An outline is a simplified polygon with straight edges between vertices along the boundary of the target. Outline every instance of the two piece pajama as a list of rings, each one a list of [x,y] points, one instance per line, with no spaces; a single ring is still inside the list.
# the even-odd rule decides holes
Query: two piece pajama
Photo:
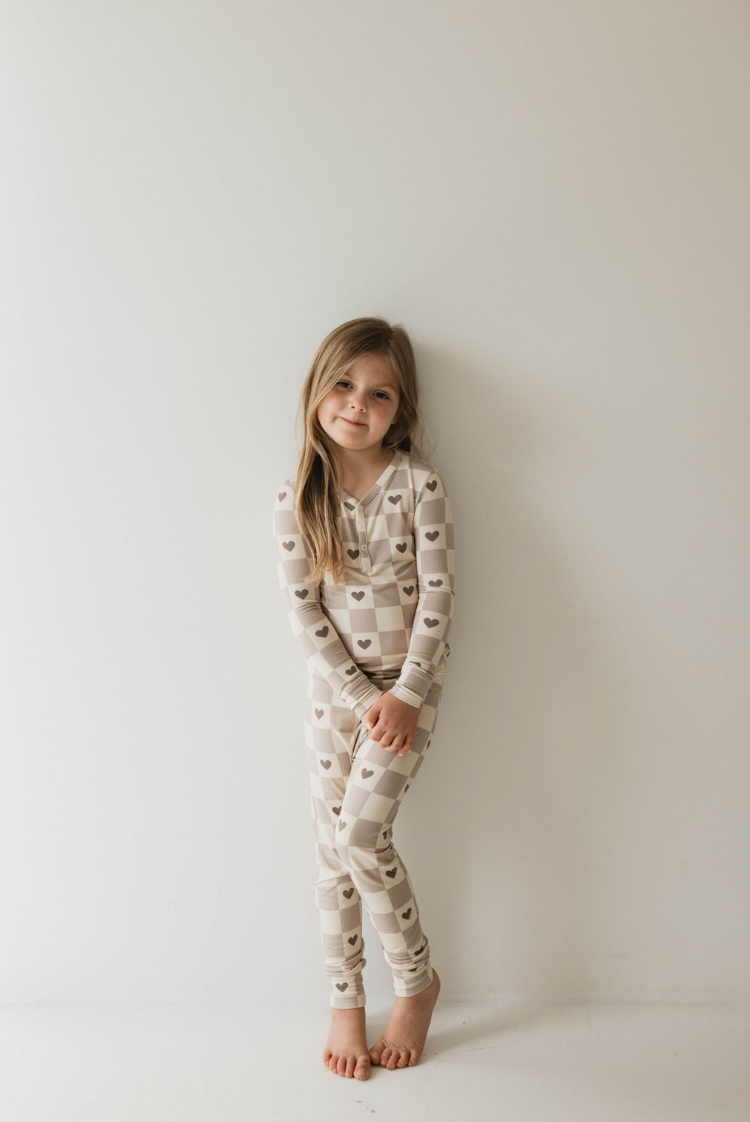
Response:
[[[292,628],[307,656],[308,684],[304,712],[304,731],[310,778],[316,857],[315,892],[331,1005],[338,1008],[364,1007],[362,911],[363,900],[393,972],[395,994],[407,997],[431,983],[430,947],[422,928],[412,883],[391,838],[395,816],[428,751],[435,726],[450,646],[447,641],[453,614],[455,561],[451,507],[439,473],[423,460],[398,449],[378,480],[359,501],[342,489],[337,521],[345,563],[345,584],[335,585],[329,575],[319,585],[305,580],[313,561],[296,517],[294,481],[286,479],[277,494],[273,519],[278,577]],[[386,689],[420,710],[414,743],[403,756],[372,741],[361,718]]]

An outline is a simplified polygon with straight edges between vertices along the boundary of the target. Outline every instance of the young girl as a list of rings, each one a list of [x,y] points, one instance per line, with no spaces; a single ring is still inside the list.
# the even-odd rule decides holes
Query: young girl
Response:
[[[454,607],[454,546],[451,507],[440,474],[419,455],[411,440],[419,424],[417,375],[413,350],[406,331],[381,319],[361,318],[339,325],[320,345],[301,392],[305,436],[296,474],[278,487],[273,520],[278,576],[292,628],[307,657],[308,676],[304,728],[310,776],[317,873],[315,883],[326,974],[330,980],[331,1029],[322,1059],[334,1074],[368,1079],[371,1062],[391,1070],[418,1063],[440,987],[410,878],[392,841],[393,822],[430,748],[450,647],[447,641]],[[366,1039],[362,907],[363,900],[393,973],[395,1005],[385,1032],[368,1051]]]

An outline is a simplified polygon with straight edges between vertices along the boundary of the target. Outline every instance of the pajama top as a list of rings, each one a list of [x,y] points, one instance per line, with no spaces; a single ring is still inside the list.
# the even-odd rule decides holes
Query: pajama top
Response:
[[[430,464],[399,448],[377,481],[359,501],[342,488],[337,522],[345,566],[345,584],[335,585],[329,572],[319,584],[303,580],[313,563],[295,514],[295,482],[287,478],[277,491],[273,519],[277,572],[291,626],[307,657],[308,671],[325,678],[360,719],[382,693],[369,676],[399,674],[391,692],[407,703],[421,708],[436,672],[444,667],[451,649],[447,640],[453,616],[455,563],[452,512],[440,475]]]

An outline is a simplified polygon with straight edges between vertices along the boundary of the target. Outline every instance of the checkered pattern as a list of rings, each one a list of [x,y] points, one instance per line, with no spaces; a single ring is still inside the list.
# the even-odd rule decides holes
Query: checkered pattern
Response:
[[[395,696],[416,707],[422,706],[437,670],[443,667],[450,653],[448,637],[453,616],[455,560],[451,506],[440,475],[430,464],[406,452],[396,449],[391,462],[371,489],[359,501],[343,490],[337,520],[344,554],[346,581],[337,587],[328,575],[319,585],[303,580],[313,563],[296,517],[294,481],[287,479],[277,491],[273,521],[278,576],[292,629],[306,653],[309,671],[324,678],[358,717],[362,717],[380,694],[371,680],[374,675],[399,673],[392,687]]]
[[[444,667],[435,675],[420,711],[413,747],[402,756],[386,750],[368,737],[366,728],[324,678],[310,675],[305,706],[305,741],[310,771],[312,816],[315,834],[316,864],[315,892],[324,954],[324,971],[330,980],[330,1006],[352,1009],[366,1005],[362,971],[366,963],[362,933],[362,903],[363,899],[393,973],[394,993],[404,996],[415,994],[432,982],[429,943],[422,929],[412,883],[392,840],[393,823],[405,795],[412,785],[431,743],[445,671]],[[381,692],[391,688],[396,678],[378,677],[372,679]]]

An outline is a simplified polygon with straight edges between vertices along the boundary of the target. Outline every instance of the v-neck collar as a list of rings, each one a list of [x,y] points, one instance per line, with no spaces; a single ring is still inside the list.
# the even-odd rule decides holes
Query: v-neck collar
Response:
[[[380,490],[384,487],[388,479],[400,461],[402,454],[399,449],[395,449],[393,457],[378,479],[366,493],[358,500],[341,486],[341,495],[345,495],[358,505],[366,503]]]

